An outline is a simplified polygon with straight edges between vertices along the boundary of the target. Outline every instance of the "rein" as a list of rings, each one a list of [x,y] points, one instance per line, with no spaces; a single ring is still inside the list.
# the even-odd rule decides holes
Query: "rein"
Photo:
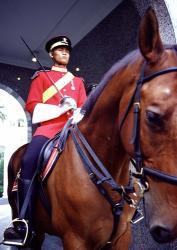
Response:
[[[97,180],[96,184],[99,185],[103,183],[108,183],[112,188],[112,190],[117,191],[120,195],[124,195],[124,193],[131,193],[135,192],[133,186],[128,185],[128,186],[123,187],[117,184],[105,167],[87,141],[84,136],[76,125],[75,125],[71,131],[71,134],[73,141],[80,156],[88,173],[89,173],[91,179],[95,177],[92,176],[96,176]],[[91,156],[97,166],[97,168],[96,168],[87,155],[88,152],[90,157]],[[80,142],[82,142],[82,146],[80,146]]]
[[[159,76],[173,72],[177,72],[177,67],[170,67],[160,71],[154,73],[148,76],[144,76],[144,70],[146,65],[145,62],[142,68],[139,80],[137,81],[137,85],[134,93],[128,105],[128,107],[126,111],[122,120],[124,121],[130,109],[132,102],[133,101],[134,123],[133,131],[132,136],[132,143],[134,146],[134,161],[133,159],[131,160],[137,172],[132,174],[137,178],[140,179],[141,183],[145,186],[147,186],[146,177],[147,176],[153,177],[165,182],[172,184],[177,185],[177,176],[173,176],[156,169],[146,166],[143,165],[143,158],[141,150],[140,141],[140,111],[141,89],[144,83],[145,83]],[[120,125],[120,130],[122,126],[122,122]]]
[[[120,216],[123,210],[123,206],[126,201],[132,208],[133,206],[136,210],[136,214],[138,218],[134,223],[138,222],[142,218],[142,214],[138,206],[134,200],[128,195],[135,192],[132,182],[131,177],[128,186],[122,186],[117,184],[106,168],[97,156],[93,149],[89,144],[86,139],[77,126],[76,123],[70,130],[71,136],[77,151],[91,180],[97,187],[99,191],[105,198],[111,206],[114,219],[113,229],[109,240],[106,244],[111,244],[112,241],[118,226]],[[116,191],[121,197],[118,201],[114,201],[111,196],[108,192],[103,185],[104,183],[108,184],[111,188],[112,191]],[[96,168],[95,166],[96,163]]]

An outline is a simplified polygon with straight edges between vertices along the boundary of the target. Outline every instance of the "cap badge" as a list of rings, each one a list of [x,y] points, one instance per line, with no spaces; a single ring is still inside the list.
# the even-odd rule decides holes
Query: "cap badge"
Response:
[[[67,40],[64,36],[63,41],[65,44],[68,44]]]

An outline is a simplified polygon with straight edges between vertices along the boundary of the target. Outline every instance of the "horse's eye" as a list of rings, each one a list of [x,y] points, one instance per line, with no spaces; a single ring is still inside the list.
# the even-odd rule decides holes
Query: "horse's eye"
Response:
[[[162,120],[162,115],[158,113],[156,113],[152,111],[147,110],[146,113],[146,119],[148,123],[148,125],[154,128],[158,129],[162,129],[164,125],[163,118]]]

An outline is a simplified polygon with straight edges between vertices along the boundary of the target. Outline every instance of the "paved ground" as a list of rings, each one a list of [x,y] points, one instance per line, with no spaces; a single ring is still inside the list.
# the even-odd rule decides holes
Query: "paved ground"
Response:
[[[133,243],[130,249],[131,250],[177,250],[177,241],[173,242],[174,243],[160,245],[153,240],[144,224],[144,220],[142,222],[134,226],[133,227]],[[5,228],[10,222],[11,215],[10,214],[10,208],[7,202],[7,200],[0,199],[0,242],[2,239],[3,232]],[[46,240],[45,240],[43,245],[42,250],[63,250],[62,245],[62,244],[59,238],[47,235],[46,236]],[[11,247],[0,245],[0,250],[16,250],[16,248],[15,247]]]

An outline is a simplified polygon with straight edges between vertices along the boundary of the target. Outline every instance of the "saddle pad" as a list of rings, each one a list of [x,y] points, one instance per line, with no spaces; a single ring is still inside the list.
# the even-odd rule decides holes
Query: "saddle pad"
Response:
[[[40,178],[42,182],[49,176],[53,169],[57,160],[62,152],[63,152],[64,148],[68,135],[69,130],[72,120],[68,120],[68,121],[65,125],[62,131],[55,135],[55,137],[47,141],[43,147],[41,151],[39,156],[37,170],[39,173]],[[12,190],[13,191],[17,191],[18,189],[18,183],[19,171],[17,174]]]
[[[56,161],[59,157],[60,153],[58,150],[58,143],[57,141],[55,146],[54,146],[52,151],[50,151],[50,155],[48,159],[47,164],[43,166],[42,171],[40,173],[41,180],[44,181],[51,171],[55,165]]]

